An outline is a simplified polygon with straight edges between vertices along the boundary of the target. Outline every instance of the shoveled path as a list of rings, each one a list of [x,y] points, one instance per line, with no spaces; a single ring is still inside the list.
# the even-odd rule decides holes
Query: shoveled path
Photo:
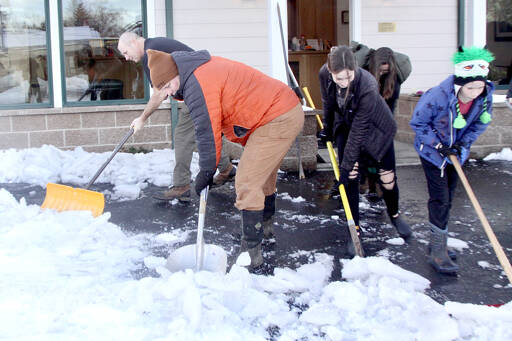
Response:
[[[363,241],[367,256],[385,255],[397,265],[414,272],[430,280],[432,286],[426,293],[438,302],[451,301],[481,304],[498,304],[512,301],[512,291],[470,202],[461,184],[457,188],[450,221],[450,236],[466,243],[468,247],[459,252],[457,261],[461,269],[458,276],[439,275],[427,264],[426,245],[428,240],[426,184],[421,166],[401,166],[397,171],[401,197],[401,209],[408,222],[413,226],[414,237],[402,245],[389,244],[387,240],[399,237],[389,223],[382,203],[369,204],[364,195],[361,203],[364,234]],[[332,183],[331,172],[306,173],[306,179],[299,180],[296,174],[279,174],[276,222],[276,244],[265,244],[264,255],[268,263],[278,267],[295,267],[313,260],[315,253],[323,252],[332,255],[336,261],[331,280],[341,280],[340,258],[347,258],[346,245],[349,237],[339,199],[329,199],[328,193]],[[111,212],[111,221],[130,233],[150,232],[161,233],[177,228],[190,230],[189,240],[185,244],[195,243],[195,232],[197,225],[198,197],[194,195],[191,203],[159,203],[151,198],[151,193],[163,189],[150,185],[139,199],[130,201],[107,201],[105,210]],[[493,161],[470,163],[464,169],[486,215],[508,257],[512,258],[512,195],[512,162]],[[234,260],[239,251],[240,225],[240,214],[233,206],[235,195],[232,183],[210,191],[207,205],[205,239],[209,243],[220,245],[228,252],[230,263]],[[46,191],[39,186],[23,184],[0,184],[0,188],[6,188],[18,199],[24,196],[29,204],[41,204]],[[154,255],[167,257],[170,250],[164,249],[154,249]],[[134,275],[138,277],[154,274],[143,268]],[[111,190],[112,186],[100,184],[93,190]],[[299,202],[298,197],[305,199]]]

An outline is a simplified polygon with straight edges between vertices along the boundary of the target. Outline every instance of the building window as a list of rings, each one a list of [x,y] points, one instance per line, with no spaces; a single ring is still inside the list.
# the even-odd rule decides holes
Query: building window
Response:
[[[511,80],[512,74],[512,7],[509,0],[487,0],[487,47],[495,55],[495,59],[492,63],[490,68],[489,79],[499,86],[502,85],[508,85]]]
[[[0,0],[0,107],[18,107],[23,106],[27,107],[50,106],[52,102],[50,94],[51,87],[48,68],[50,58],[47,29],[48,24],[47,17],[47,1],[42,0],[26,1],[14,1]]]
[[[141,65],[126,61],[117,49],[118,38],[124,31],[129,30],[143,35],[143,2],[139,0],[62,0],[62,28],[64,78],[63,85],[64,103],[71,104],[82,103],[88,105],[109,103],[103,101],[109,101],[114,104],[123,103],[135,100],[142,100],[146,98],[146,87],[144,81],[144,73]]]

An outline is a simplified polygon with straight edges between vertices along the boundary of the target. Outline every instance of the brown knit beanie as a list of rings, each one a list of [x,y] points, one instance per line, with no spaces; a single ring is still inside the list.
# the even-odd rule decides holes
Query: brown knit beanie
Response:
[[[149,49],[147,50],[148,60],[148,66],[150,70],[150,74],[152,85],[159,90],[179,74],[176,63],[170,54],[155,50]]]

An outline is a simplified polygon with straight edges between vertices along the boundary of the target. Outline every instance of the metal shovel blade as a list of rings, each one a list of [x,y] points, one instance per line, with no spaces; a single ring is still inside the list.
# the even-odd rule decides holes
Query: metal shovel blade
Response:
[[[193,269],[196,271],[204,270],[214,272],[220,272],[225,273],[227,266],[227,255],[223,249],[215,245],[205,245],[203,237],[203,233],[206,209],[206,205],[208,193],[208,187],[207,187],[201,191],[200,200],[198,224],[197,239],[195,245],[188,245],[177,249],[168,257],[166,267],[173,272],[188,269]]]

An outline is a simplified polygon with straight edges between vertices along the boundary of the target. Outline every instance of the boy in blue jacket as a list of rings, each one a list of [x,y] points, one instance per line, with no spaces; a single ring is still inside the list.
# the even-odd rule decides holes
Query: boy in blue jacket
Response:
[[[414,145],[423,166],[427,181],[429,196],[428,207],[431,232],[429,261],[437,272],[454,274],[458,271],[458,265],[450,258],[455,258],[455,254],[448,255],[447,244],[448,222],[452,199],[457,182],[457,173],[449,159],[449,155],[456,155],[461,165],[467,160],[470,148],[480,134],[484,132],[491,120],[493,84],[487,80],[489,69],[489,64],[494,58],[491,52],[485,49],[476,47],[459,48],[452,58],[455,65],[455,72],[439,85],[427,91],[421,98],[416,106],[410,124],[416,134]]]

